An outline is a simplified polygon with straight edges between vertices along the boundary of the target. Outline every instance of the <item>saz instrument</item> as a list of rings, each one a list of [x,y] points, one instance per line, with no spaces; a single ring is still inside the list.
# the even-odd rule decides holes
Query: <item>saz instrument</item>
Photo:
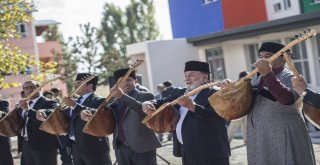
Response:
[[[112,111],[109,107],[105,110],[108,104],[112,97],[110,93],[103,102],[98,108],[98,109],[94,114],[92,118],[87,122],[83,130],[84,133],[94,136],[100,137],[104,137],[109,135],[113,133],[115,126],[115,119]],[[120,86],[129,76],[134,70],[136,68],[145,61],[142,59],[136,61],[134,64],[132,64],[130,68],[120,81],[116,82],[115,86],[116,88]]]
[[[224,88],[215,93],[208,98],[209,102],[213,109],[218,115],[227,120],[232,120],[240,118],[248,114],[251,108],[253,101],[253,97],[251,84],[250,80],[252,76],[253,76],[257,73],[257,69],[256,69],[250,73],[246,76],[234,82],[229,84]],[[286,52],[288,50],[295,45],[316,35],[316,30],[310,30],[304,34],[306,35],[301,36],[287,44],[287,45],[272,56],[268,60],[270,63]]]
[[[308,97],[304,97],[303,102],[303,110],[306,118],[315,126],[320,129],[320,111],[319,107],[317,107],[311,102],[315,101],[313,100],[320,101],[320,97],[316,95],[315,95]],[[293,63],[292,60],[287,53],[284,53],[284,57],[287,63],[289,69],[293,72],[294,76],[301,80],[301,77],[300,77],[298,72]],[[318,100],[316,99],[317,97],[318,99]]]
[[[145,117],[142,122],[142,123],[146,124],[147,127],[156,132],[161,133],[174,131],[176,127],[176,125],[180,117],[180,112],[172,106],[178,103],[178,98],[173,101],[168,103],[166,103],[162,104],[159,108],[150,114]],[[199,92],[204,89],[209,88],[218,84],[218,82],[212,82],[214,83],[210,83],[200,86],[184,95],[185,96],[189,97]]]
[[[8,113],[5,117],[0,120],[0,135],[7,137],[10,137],[15,136],[19,134],[23,126],[23,120],[20,115],[19,108],[20,107],[15,107],[13,110]],[[29,101],[34,95],[40,91],[42,87],[43,87],[49,83],[61,78],[63,77],[56,77],[42,83],[40,86],[33,90],[33,92],[28,95],[24,98],[24,100]]]
[[[40,126],[39,129],[50,134],[57,135],[64,135],[68,133],[69,121],[67,116],[64,111],[63,113],[64,106],[64,102],[60,102],[62,103],[57,107],[54,110],[48,117]],[[94,76],[90,76],[83,81],[82,81],[80,85],[71,92],[68,96],[68,97],[72,98],[77,92],[83,86],[88,82],[97,76],[92,75]]]

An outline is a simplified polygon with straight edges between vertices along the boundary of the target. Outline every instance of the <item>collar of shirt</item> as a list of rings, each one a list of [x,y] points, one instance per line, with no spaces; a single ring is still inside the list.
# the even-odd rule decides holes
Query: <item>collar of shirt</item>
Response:
[[[36,98],[32,100],[29,101],[32,101],[32,104],[29,105],[31,109],[32,107],[33,109],[33,107],[37,101],[38,101],[41,96],[41,95]]]
[[[84,95],[82,95],[82,99],[81,99],[79,104],[81,104],[92,94],[94,93],[92,92],[90,93],[88,93]]]
[[[276,68],[272,69],[272,72],[276,75],[283,71],[284,70],[284,66],[283,66]]]

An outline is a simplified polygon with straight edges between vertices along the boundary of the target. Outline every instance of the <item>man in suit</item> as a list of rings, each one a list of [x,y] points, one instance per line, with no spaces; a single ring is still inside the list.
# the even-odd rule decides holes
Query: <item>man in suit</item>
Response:
[[[216,90],[212,89],[204,89],[198,93],[190,97],[182,96],[187,92],[191,91],[196,88],[209,82],[209,76],[210,72],[208,63],[197,61],[186,61],[184,73],[186,88],[180,89],[176,88],[169,97],[157,100],[151,102],[147,101],[142,104],[143,111],[146,113],[150,113],[163,104],[179,98],[177,107],[175,106],[180,112],[180,118],[177,124],[174,139],[174,156],[182,156],[183,165],[210,165],[214,164],[223,165],[228,165],[229,163],[230,148],[228,140],[226,127],[225,124],[225,120],[218,116],[213,110],[209,104],[208,99]]]
[[[56,102],[49,100],[41,95],[38,91],[34,96],[29,99],[31,100],[25,100],[23,99],[19,101],[19,110],[23,119],[24,123],[24,127],[22,129],[21,134],[23,138],[22,146],[22,154],[23,162],[28,165],[56,165],[57,149],[57,141],[56,136],[51,135],[45,132],[39,130],[39,126],[43,123],[36,119],[36,112],[40,109],[54,109],[56,106]],[[23,90],[26,96],[33,92],[35,89],[39,87],[39,83],[34,80],[27,80],[23,85]]]
[[[165,87],[164,91],[162,92],[162,96],[163,98],[166,97],[170,96],[174,90],[175,88],[172,84],[171,80],[166,80],[168,81],[164,81],[163,84]]]
[[[13,165],[13,160],[12,155],[10,149],[10,139],[7,137],[0,136],[0,160],[1,164],[6,165]],[[6,115],[4,114],[8,113],[9,105],[8,101],[4,100],[0,100],[0,119],[1,119]]]
[[[114,144],[116,158],[119,164],[120,165],[156,165],[156,148],[161,146],[154,132],[141,123],[142,119],[146,116],[144,112],[140,108],[136,108],[141,106],[141,102],[148,100],[152,100],[154,98],[151,93],[138,90],[135,86],[135,82],[136,78],[135,72],[132,72],[128,78],[117,88],[111,88],[111,95],[117,99],[111,106],[117,121],[115,130],[113,138],[113,146]],[[116,81],[120,81],[126,73],[127,73],[128,69],[121,69],[114,72],[114,77]]]
[[[98,82],[98,77],[95,77],[80,88],[76,93],[80,96],[76,101],[71,98],[67,97],[63,98],[63,102],[71,108],[64,110],[69,118],[69,136],[72,142],[72,151],[73,161],[75,165],[111,165],[111,161],[109,153],[110,150],[109,145],[109,139],[106,137],[97,137],[86,134],[82,132],[83,129],[86,123],[85,121],[81,119],[82,113],[85,110],[96,111],[101,104],[105,99],[95,94],[96,89]],[[75,89],[87,78],[91,76],[91,74],[85,73],[79,73],[75,80]],[[43,113],[38,113],[38,120],[43,120],[48,116]]]

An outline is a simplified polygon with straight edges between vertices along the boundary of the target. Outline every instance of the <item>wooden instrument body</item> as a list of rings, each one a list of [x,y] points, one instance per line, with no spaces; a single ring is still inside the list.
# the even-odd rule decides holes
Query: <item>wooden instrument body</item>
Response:
[[[112,99],[111,95],[109,94],[104,101],[99,107],[98,109],[90,120],[88,121],[83,129],[83,132],[90,135],[100,137],[104,137],[109,135],[113,133],[115,127],[116,121],[113,113],[111,109],[105,110],[109,101]],[[136,61],[130,68],[120,81],[117,81],[114,87],[119,87],[129,76],[134,70],[137,67],[144,62],[144,59],[139,59],[141,60],[136,60]]]
[[[315,107],[308,104],[303,103],[305,104],[303,104],[303,109],[306,117],[311,123],[319,129],[320,129],[320,110]]]
[[[227,120],[232,120],[240,118],[248,114],[249,113],[254,99],[253,94],[252,87],[250,82],[251,81],[244,78],[230,84],[229,83],[227,87],[220,90],[216,92],[208,98],[210,104],[213,108],[213,109],[218,115]]]
[[[215,112],[223,118],[227,120],[231,120],[240,118],[244,116],[250,112],[251,107],[253,100],[252,90],[250,82],[251,77],[259,71],[255,69],[245,77],[235,82],[230,84],[225,88],[215,93],[209,97],[209,102]],[[310,31],[289,43],[280,50],[274,54],[268,59],[267,59],[270,64],[275,60],[282,55],[286,56],[286,52],[295,45],[316,35],[316,30],[310,30]]]
[[[69,121],[67,116],[63,111],[61,108],[61,106],[60,106],[56,108],[41,125],[39,128],[41,130],[50,134],[57,135],[65,135],[68,133]]]
[[[152,118],[145,122],[146,126],[150,129],[158,133],[162,133],[171,132],[175,130],[180,117],[180,114],[178,110],[171,105],[166,106],[165,104],[166,107],[160,112]]]
[[[23,126],[23,122],[22,118],[19,113],[18,108],[15,108],[11,111],[5,116],[0,120],[0,126],[1,124],[0,131],[0,135],[7,137],[11,137],[15,136],[19,134]]]
[[[320,129],[320,93],[317,93],[309,89],[308,89],[306,94],[303,99],[303,111],[305,115],[306,118],[315,126]]]
[[[15,136],[19,134],[23,126],[23,120],[19,113],[21,113],[18,111],[18,107],[16,107],[3,118],[0,121],[0,135],[4,136],[9,137]],[[29,100],[35,95],[47,84],[54,81],[63,78],[61,77],[55,77],[43,83],[40,86],[33,90],[30,94],[26,96],[24,100]]]
[[[113,132],[115,128],[115,118],[113,113],[111,109],[104,110],[107,104],[107,102],[105,99],[104,101],[99,107],[95,113],[93,118],[87,122],[83,130],[84,133],[94,136],[101,137],[105,137],[113,133]]]

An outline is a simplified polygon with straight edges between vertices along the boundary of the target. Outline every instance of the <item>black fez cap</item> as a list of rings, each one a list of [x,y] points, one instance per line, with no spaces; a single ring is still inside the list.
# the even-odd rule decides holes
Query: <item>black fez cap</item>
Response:
[[[278,43],[270,42],[266,42],[262,44],[259,50],[259,54],[261,51],[265,51],[275,53],[282,49],[284,46],[284,45]]]
[[[129,70],[130,69],[120,69],[116,71],[115,71],[113,76],[114,76],[115,81],[116,83],[119,78],[124,76]],[[135,71],[132,71],[129,76],[130,77],[134,79],[136,79]]]
[[[307,93],[304,97],[303,102],[312,106],[320,109],[320,94],[313,91],[309,89],[305,90],[307,91]]]
[[[184,72],[189,71],[198,71],[209,74],[210,72],[209,68],[209,64],[207,62],[195,61],[189,61],[185,63],[185,67]]]
[[[239,78],[242,78],[248,75],[248,72],[244,71],[243,71],[239,73]]]
[[[79,81],[77,80],[83,81],[90,77],[91,76],[93,76],[89,73],[78,73],[76,77],[75,81]],[[92,84],[97,85],[98,83],[98,76],[96,76],[86,84]]]

